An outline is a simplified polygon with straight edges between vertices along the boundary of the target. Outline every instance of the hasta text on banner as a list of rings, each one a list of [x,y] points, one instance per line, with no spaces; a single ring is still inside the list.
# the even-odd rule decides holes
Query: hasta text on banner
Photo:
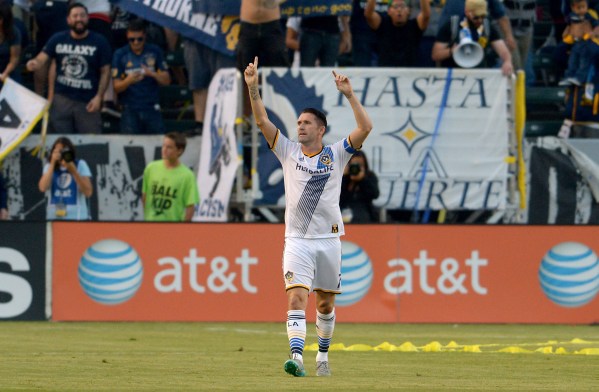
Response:
[[[381,195],[375,202],[377,206],[392,209],[413,209],[418,201],[417,209],[480,210],[505,209],[506,197],[508,142],[507,81],[498,70],[454,70],[449,79],[445,69],[392,69],[352,68],[346,70],[356,93],[373,120],[374,128],[363,148],[379,180]],[[353,118],[346,115],[350,110],[331,81],[330,71],[318,69],[291,70],[280,68],[263,68],[263,99],[281,131],[292,139],[296,139],[296,118],[304,107],[314,107],[322,109],[328,117],[329,126],[324,137],[325,142],[347,137],[354,127]],[[280,169],[275,160],[268,157],[268,146],[262,142],[259,153],[260,187],[263,197],[258,204],[277,204],[282,200],[283,184],[272,183],[271,178],[279,178],[275,172]],[[443,115],[434,144],[432,142],[438,113],[443,108]],[[448,90],[446,106],[440,108],[446,85]]]

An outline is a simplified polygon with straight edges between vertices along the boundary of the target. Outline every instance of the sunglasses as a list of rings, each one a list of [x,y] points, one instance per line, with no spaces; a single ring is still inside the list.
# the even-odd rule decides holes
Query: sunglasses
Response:
[[[144,37],[131,37],[133,38],[128,38],[128,41],[133,43],[134,42],[142,42],[144,41]]]

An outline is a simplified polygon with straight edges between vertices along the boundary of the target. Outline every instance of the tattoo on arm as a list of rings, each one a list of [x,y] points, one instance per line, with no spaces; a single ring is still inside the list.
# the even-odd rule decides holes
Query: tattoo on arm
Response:
[[[250,98],[253,100],[258,100],[260,99],[259,90],[257,86],[251,86],[249,89]]]
[[[346,95],[346,97],[348,100],[352,98],[353,94],[351,93],[350,93]]]

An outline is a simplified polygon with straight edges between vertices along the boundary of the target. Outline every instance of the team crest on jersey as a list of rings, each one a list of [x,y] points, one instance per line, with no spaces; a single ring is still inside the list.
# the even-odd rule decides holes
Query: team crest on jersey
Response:
[[[327,154],[323,154],[322,156],[321,154],[320,161],[321,163],[327,166],[331,165],[332,161],[331,157]]]
[[[339,231],[338,224],[333,224],[332,227],[332,231],[330,232],[334,233],[338,233]]]
[[[284,276],[285,276],[285,279],[289,282],[291,282],[293,280],[293,276],[294,276],[293,272],[289,271],[287,272],[286,272]]]

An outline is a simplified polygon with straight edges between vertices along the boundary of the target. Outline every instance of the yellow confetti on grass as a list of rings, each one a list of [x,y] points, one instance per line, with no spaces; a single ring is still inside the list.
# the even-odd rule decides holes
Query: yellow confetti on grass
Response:
[[[490,344],[461,345],[454,341],[450,341],[446,346],[437,341],[433,341],[429,343],[419,347],[408,341],[397,346],[389,342],[384,342],[374,347],[367,344],[354,344],[346,347],[343,343],[337,343],[330,346],[329,351],[352,351],[356,352],[377,351],[422,352],[455,352],[478,353],[499,353],[522,354],[533,354],[538,353],[542,354],[561,355],[569,354],[580,355],[599,355],[599,348],[589,347],[582,348],[579,350],[570,352],[559,344],[569,345],[582,345],[599,344],[599,342],[595,342],[587,341],[579,338],[575,338],[566,342],[559,342],[555,340],[539,343],[499,344],[498,343]],[[317,351],[319,346],[315,343],[305,347],[305,351]],[[537,346],[539,347],[533,350],[526,347]]]

